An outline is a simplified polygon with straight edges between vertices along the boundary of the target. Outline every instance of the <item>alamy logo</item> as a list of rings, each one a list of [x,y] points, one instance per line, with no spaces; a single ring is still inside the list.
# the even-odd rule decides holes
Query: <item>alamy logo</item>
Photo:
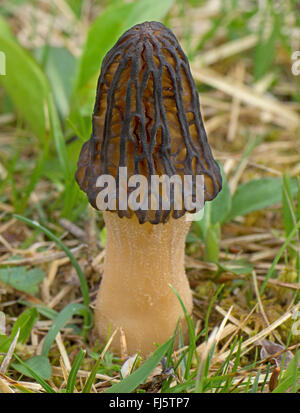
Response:
[[[132,176],[128,179],[126,167],[119,167],[119,173],[118,180],[113,176],[106,174],[100,175],[96,182],[96,187],[102,188],[97,195],[96,200],[96,205],[99,210],[108,210],[113,211],[117,209],[122,210],[129,208],[134,211],[141,210],[170,210],[173,206],[175,210],[198,211],[198,213],[188,214],[186,219],[192,221],[201,219],[203,215],[204,199],[204,180],[203,175],[196,175],[194,178],[190,175],[186,175],[182,178],[178,175],[169,176],[167,175],[151,175],[150,183],[145,176],[136,174]]]
[[[0,75],[6,75],[6,56],[4,52],[0,51]]]
[[[293,75],[297,76],[300,75],[300,51],[294,51],[291,58],[295,61],[294,62],[292,65],[291,70],[293,74]]]

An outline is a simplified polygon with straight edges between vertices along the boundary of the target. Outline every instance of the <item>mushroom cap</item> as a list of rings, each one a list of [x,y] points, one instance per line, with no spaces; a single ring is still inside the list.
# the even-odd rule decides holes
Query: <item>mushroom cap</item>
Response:
[[[188,60],[173,33],[160,22],[145,22],[134,26],[122,35],[111,50],[107,53],[103,61],[97,87],[97,93],[93,116],[93,131],[90,139],[84,143],[79,158],[76,179],[81,189],[86,192],[91,205],[97,209],[97,195],[103,189],[96,185],[98,177],[105,174],[115,177],[119,191],[119,167],[126,167],[128,179],[138,173],[147,179],[150,199],[151,178],[153,175],[170,177],[178,174],[182,179],[189,174],[193,180],[193,199],[195,195],[195,175],[202,175],[204,184],[203,202],[215,199],[222,186],[222,179],[218,165],[213,158],[200,112],[199,95],[191,73]],[[167,222],[170,216],[177,219],[188,212],[184,204],[180,210],[174,208],[174,194],[171,189],[170,208],[162,209],[162,193],[160,189],[159,196],[159,207],[155,210],[142,210],[120,209],[118,201],[116,211],[120,217],[129,217],[135,212],[141,224],[147,221],[154,224]],[[134,188],[128,188],[128,198]]]

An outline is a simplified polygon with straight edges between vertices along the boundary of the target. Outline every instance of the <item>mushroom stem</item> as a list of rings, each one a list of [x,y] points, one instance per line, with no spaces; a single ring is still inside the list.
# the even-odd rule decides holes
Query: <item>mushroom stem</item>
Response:
[[[108,212],[103,212],[107,232],[106,253],[103,277],[97,299],[95,314],[95,324],[102,341],[106,340],[109,329],[112,333],[117,327],[122,327],[125,333],[128,354],[133,354],[139,351],[146,356],[155,349],[155,343],[161,344],[173,335],[178,321],[184,317],[182,308],[178,299],[170,287],[170,284],[175,288],[182,300],[188,313],[192,313],[192,296],[184,268],[184,251],[185,239],[191,223],[183,217],[179,219],[170,218],[167,223],[154,225],[147,223],[141,225],[134,214],[130,219],[126,218],[120,219],[116,213]],[[120,354],[120,336],[117,335],[112,344],[112,349]]]

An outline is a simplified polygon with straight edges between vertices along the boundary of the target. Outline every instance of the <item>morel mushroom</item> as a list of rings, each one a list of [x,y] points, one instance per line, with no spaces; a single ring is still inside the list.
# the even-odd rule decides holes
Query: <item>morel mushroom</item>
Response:
[[[203,177],[203,202],[214,199],[221,188],[221,177],[218,165],[214,160],[209,146],[200,111],[198,93],[190,71],[189,63],[174,34],[162,24],[157,22],[146,22],[137,25],[124,33],[104,58],[98,83],[93,118],[93,130],[91,138],[84,144],[79,157],[76,179],[81,189],[86,192],[91,205],[97,209],[106,209],[103,214],[107,230],[106,252],[103,277],[97,298],[95,314],[95,324],[101,339],[105,340],[109,331],[121,326],[125,334],[128,352],[132,354],[138,351],[146,355],[155,349],[155,343],[161,344],[173,334],[178,320],[183,319],[183,311],[177,297],[171,289],[170,284],[177,290],[188,312],[192,313],[192,297],[184,268],[184,254],[185,238],[191,223],[186,220],[185,212],[196,212],[200,208],[176,202],[180,198],[184,201],[186,197],[182,185],[179,194],[175,190],[175,185],[171,185],[166,204],[166,193],[160,188],[155,194],[153,203],[153,177],[192,177],[191,197],[194,201],[197,190],[197,177]],[[103,207],[110,194],[100,178],[111,176],[117,182],[113,200]],[[138,206],[134,207],[131,197],[135,194],[130,181],[137,176],[145,179],[138,179],[139,187]],[[116,337],[112,345],[116,352],[120,352],[120,337]],[[120,172],[126,170],[125,187]]]

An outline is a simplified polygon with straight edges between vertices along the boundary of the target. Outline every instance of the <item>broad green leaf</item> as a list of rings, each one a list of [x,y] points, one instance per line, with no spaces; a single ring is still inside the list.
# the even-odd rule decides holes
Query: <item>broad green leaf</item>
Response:
[[[50,363],[48,358],[44,356],[38,355],[40,356],[35,356],[25,361],[24,360],[25,365],[35,372],[38,376],[45,380],[49,380],[51,377],[52,371]],[[28,369],[24,365],[15,363],[12,363],[12,366],[19,372],[29,377],[34,378]]]
[[[95,73],[99,73],[103,58],[108,51],[113,45],[124,30],[124,23],[126,20],[126,16],[131,13],[134,3],[129,4],[124,4],[107,8],[94,22],[91,26],[89,30],[86,42],[84,46],[82,55],[79,63],[79,67],[77,79],[77,89],[82,88],[91,78]]]
[[[113,1],[93,23],[90,28],[88,34],[81,57],[78,63],[77,73],[73,96],[71,100],[72,105],[68,121],[76,129],[76,133],[84,142],[88,139],[91,133],[91,114],[93,110],[97,81],[100,71],[102,61],[105,55],[112,47],[120,36],[128,29],[134,25],[148,20],[161,20],[165,15],[173,3],[173,0],[140,0],[131,2],[119,1]],[[81,149],[75,146],[75,154],[78,160],[79,150]],[[70,189],[68,196],[75,194],[74,190]],[[66,216],[70,215],[69,211],[64,211],[62,215]]]
[[[25,265],[20,267],[9,267],[0,269],[0,279],[7,284],[18,290],[26,292],[32,294],[36,294],[38,291],[38,284],[43,280],[45,276],[45,272],[40,269],[35,268],[27,271]]]
[[[195,221],[193,226],[197,234],[205,244],[205,252],[206,258],[210,257],[209,260],[216,261],[218,260],[219,253],[220,223],[223,223],[231,208],[231,196],[225,173],[221,164],[219,162],[219,165],[222,177],[222,189],[214,200],[205,203],[203,218],[199,221]],[[192,242],[191,237],[189,237],[189,242]]]
[[[70,8],[76,16],[77,17],[79,18],[81,14],[82,8],[84,1],[85,0],[69,0],[65,1],[67,2]]]
[[[300,355],[300,350],[298,350],[293,358],[289,363],[282,377],[279,382],[278,386],[274,389],[272,393],[286,393],[291,387],[295,394],[300,387],[300,369],[299,365]]]
[[[173,341],[173,338],[168,340],[168,341],[158,348],[155,351],[141,367],[140,367],[125,379],[120,381],[119,383],[115,384],[108,389],[105,393],[129,393],[133,391],[140,384],[146,380],[149,375],[155,368],[166,353],[169,347]]]
[[[35,308],[31,308],[26,310],[18,317],[12,329],[10,337],[11,341],[14,338],[17,333],[18,329],[20,329],[18,340],[19,343],[23,343],[24,344],[27,340],[29,336],[34,325],[38,318],[38,313],[36,309]]]
[[[14,39],[14,37],[9,25],[7,23],[5,19],[0,16],[0,36],[2,36],[6,38]]]
[[[173,4],[173,0],[163,0],[165,1],[157,0],[143,0],[139,1],[136,1],[132,10],[130,14],[126,17],[125,30],[126,30],[136,24],[141,23],[145,21],[157,21],[162,19],[168,12]]]
[[[282,23],[282,15],[279,13],[273,13],[271,22],[272,26],[269,36],[265,41],[265,32],[270,29],[270,25],[266,23],[268,17],[267,15],[268,13],[266,8],[263,22],[260,26],[259,40],[254,50],[254,80],[255,82],[268,73],[276,56],[276,44],[280,36],[281,29]]]
[[[46,47],[40,48],[35,51],[35,55],[38,60],[44,67],[45,72],[49,80],[53,93],[56,105],[62,118],[65,119],[69,112],[69,101],[71,94],[74,84],[75,79],[77,59],[65,48],[47,45]]]
[[[225,173],[221,164],[219,164],[222,177],[222,189],[215,199],[210,202],[211,209],[210,214],[211,214],[210,219],[212,224],[214,225],[218,223],[222,223],[231,209],[231,196]]]
[[[28,365],[23,361],[15,354],[15,357],[18,361],[28,372],[46,391],[48,393],[56,393],[54,389],[53,390],[49,384],[48,386],[48,383],[38,374]]]
[[[277,204],[282,201],[282,182],[280,178],[267,177],[264,178],[252,180],[238,187],[232,198],[232,206],[230,211],[225,220],[227,222],[238,216],[242,216],[251,212]],[[291,187],[292,194],[296,194],[296,182],[292,180],[292,189]]]
[[[207,227],[204,238],[205,248],[205,260],[209,262],[217,262],[219,258],[220,238],[221,229],[219,223],[218,223],[214,225],[211,224]]]
[[[7,352],[12,341],[11,338],[6,336],[7,335],[0,334],[0,353],[5,353]]]
[[[32,131],[42,140],[45,138],[46,130],[45,109],[47,102],[47,97],[50,90],[46,77],[39,66],[28,52],[24,50],[10,34],[5,30],[0,30],[0,50],[6,55],[6,76],[0,76],[0,82],[8,94],[18,112],[20,117],[24,120]],[[0,25],[3,23],[0,20]]]
[[[66,179],[68,182],[71,178],[71,174],[74,181],[74,178],[71,171],[71,167],[69,161],[67,153],[66,144],[56,108],[54,102],[53,96],[49,93],[47,97],[47,105],[52,136],[53,136],[57,151],[59,160]]]
[[[46,137],[48,133],[49,126],[54,138],[59,158],[66,179],[70,178],[71,174],[64,138],[49,84],[47,78],[39,65],[27,51],[23,49],[7,30],[0,30],[0,50],[6,54],[6,76],[0,76],[0,81],[9,96],[21,118],[25,121],[31,131],[44,143]],[[2,24],[2,20],[0,20],[0,25]],[[49,122],[45,120],[49,118]]]
[[[123,33],[133,25],[149,20],[160,20],[167,13],[174,0],[140,0],[135,2],[113,5],[105,10],[94,22],[90,28],[80,61],[77,82],[77,89],[83,87],[92,77],[95,73],[99,74],[102,60],[106,53]]]

